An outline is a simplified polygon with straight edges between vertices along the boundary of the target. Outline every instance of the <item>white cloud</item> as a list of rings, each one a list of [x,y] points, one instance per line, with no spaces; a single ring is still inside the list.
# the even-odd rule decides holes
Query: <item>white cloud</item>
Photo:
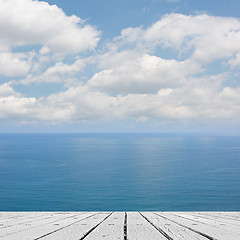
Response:
[[[85,86],[71,87],[67,91],[56,94],[50,96],[43,102],[46,109],[50,110],[48,116],[56,110],[62,110],[66,114],[63,119],[71,119],[72,121],[87,120],[114,119],[133,119],[140,120],[145,119],[166,120],[189,120],[196,119],[199,121],[209,119],[214,119],[221,120],[226,119],[236,121],[240,120],[240,107],[238,103],[240,99],[240,88],[236,89],[228,87],[222,88],[219,83],[218,76],[204,79],[205,84],[200,86],[201,81],[194,79],[186,86],[175,89],[163,89],[157,93],[153,94],[133,94],[110,96],[108,94],[93,90]]]
[[[180,52],[180,55],[182,51],[189,52],[193,51],[192,58],[197,59],[205,63],[208,63],[216,59],[227,58],[232,56],[240,51],[240,20],[235,18],[210,16],[205,14],[193,16],[189,16],[181,14],[170,14],[163,17],[147,29],[139,28],[130,28],[123,30],[121,36],[116,39],[120,42],[131,43],[135,41],[138,45],[144,46],[149,48],[153,48],[157,46],[161,46],[164,48],[173,48]]]
[[[236,56],[228,60],[228,64],[233,68],[239,68],[240,66],[240,54],[239,52]]]
[[[129,119],[139,121],[153,120],[158,122],[171,121],[193,121],[200,122],[206,120],[234,122],[240,122],[240,88],[228,85],[232,74],[225,73],[220,63],[208,71],[211,66],[207,64],[216,59],[221,59],[228,71],[239,66],[240,46],[240,20],[233,18],[216,17],[205,15],[188,16],[180,14],[165,15],[162,19],[145,29],[141,27],[124,29],[121,35],[91,55],[84,57],[78,56],[78,52],[94,48],[99,38],[99,32],[93,27],[84,24],[81,19],[75,16],[67,17],[61,9],[43,2],[26,0],[14,0],[6,1],[0,0],[0,29],[3,33],[0,37],[0,73],[7,76],[22,76],[22,79],[0,85],[0,119],[9,119],[26,123],[38,122],[57,123],[72,123],[84,121],[117,120]],[[28,97],[16,92],[14,88],[16,81],[20,84],[62,83],[62,86],[67,83],[68,89],[45,97]],[[11,47],[25,44],[28,49],[35,44],[40,44],[40,48],[34,53],[30,52],[17,53],[11,52]],[[172,57],[167,59],[160,55],[163,51],[166,57],[168,49],[176,51],[176,58]],[[86,83],[79,83],[89,72],[93,74]],[[66,57],[63,53],[75,53]],[[9,21],[9,29],[5,26]],[[179,57],[183,52],[185,57]],[[81,79],[75,79],[81,74]]]
[[[50,5],[46,2],[41,1],[23,0],[0,0],[0,75],[11,77],[24,77],[28,79],[24,82],[39,82],[43,81],[56,82],[62,81],[57,76],[53,76],[55,70],[55,74],[61,75],[73,72],[76,72],[84,68],[85,63],[78,61],[69,65],[61,63],[66,55],[71,54],[77,55],[78,53],[95,48],[99,40],[100,32],[94,27],[87,24],[77,16],[68,16],[59,8],[55,5]],[[49,68],[48,73],[43,73],[44,69],[55,63],[54,67]],[[36,49],[40,47],[39,51]]]
[[[15,76],[23,76],[29,72],[31,66],[31,62],[26,60],[26,57],[30,57],[25,54],[15,54],[8,52],[3,52],[1,53],[0,54],[0,74],[12,77]]]
[[[240,118],[240,108],[239,104],[240,96],[240,88],[221,87],[217,75],[215,78],[211,77],[202,81],[206,83],[200,86],[200,79],[192,79],[188,85],[174,89],[161,89],[158,93],[150,94],[132,94],[112,96],[89,88],[85,86],[80,86],[70,87],[68,90],[39,99],[11,95],[12,90],[4,86],[9,93],[4,96],[0,97],[0,118],[16,119],[14,121],[35,122],[40,122],[42,121],[50,123],[89,121],[133,119],[137,121],[145,121],[149,119],[160,121],[191,121],[195,119],[200,122],[206,120],[210,120],[238,122]]]
[[[86,65],[87,61],[88,60],[82,59],[77,59],[74,63],[70,64],[65,64],[62,62],[58,62],[53,66],[48,68],[43,72],[31,73],[26,76],[26,78],[19,80],[18,83],[26,85],[27,84],[35,83],[48,82],[58,83],[72,81],[72,76],[73,76],[77,73],[83,71]]]
[[[1,85],[0,86],[0,97],[14,96],[19,95],[19,93],[18,95],[10,85],[9,83],[5,83]]]
[[[59,53],[76,53],[95,48],[99,39],[99,32],[92,26],[85,24],[82,19],[74,15],[69,17],[59,8],[55,5],[49,5],[48,3],[40,1],[24,0],[0,0],[0,29],[1,35],[0,40],[0,44],[4,46],[35,45],[40,44],[54,52]]]
[[[56,106],[60,109],[72,110],[71,113],[72,114],[70,119],[73,121],[83,120],[87,120],[103,118],[107,115],[109,116],[108,110],[110,105],[114,102],[114,98],[100,92],[96,91],[91,91],[88,87],[84,86],[78,86],[76,87],[70,87],[67,91],[54,94],[50,96],[46,99],[45,103],[47,107],[52,106],[54,109]]]
[[[76,73],[77,72],[82,71],[86,65],[86,62],[80,59],[78,59],[72,64],[65,64],[61,62],[57,62],[54,66],[47,69],[46,73],[49,74],[58,74],[63,75],[67,74],[71,75]]]
[[[26,119],[24,120],[35,118],[34,115],[34,108],[36,100],[35,98],[31,98],[11,96],[6,96],[8,97],[0,97],[0,118],[3,119],[8,119],[17,121],[20,119]]]
[[[117,65],[113,68],[107,69],[95,74],[92,79],[88,80],[88,86],[111,93],[120,93],[124,94],[133,93],[151,93],[156,92],[163,88],[175,88],[180,86],[186,81],[186,77],[193,74],[199,73],[201,69],[197,63],[187,60],[185,61],[167,60],[154,56],[152,56],[145,54],[140,57],[134,59],[130,58],[129,60],[125,59],[125,55],[123,55],[123,61],[121,61],[121,64]]]

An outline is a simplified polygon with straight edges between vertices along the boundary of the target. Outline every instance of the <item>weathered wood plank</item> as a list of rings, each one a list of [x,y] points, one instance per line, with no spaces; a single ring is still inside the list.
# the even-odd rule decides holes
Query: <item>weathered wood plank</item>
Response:
[[[141,212],[141,214],[145,217],[154,225],[161,231],[165,233],[169,238],[180,240],[205,240],[207,239],[203,236],[186,228],[184,228],[179,225],[164,218],[162,218],[153,213],[147,212]]]
[[[215,217],[217,219],[223,219],[232,220],[235,224],[239,224],[240,222],[240,212],[238,215],[234,216],[231,215],[226,213],[214,212],[199,212],[196,214],[204,216]]]
[[[32,212],[0,212],[0,218],[2,219],[7,218],[18,217],[25,216],[31,213]],[[42,212],[37,212],[40,213]]]
[[[23,212],[19,213],[13,212],[6,212],[1,214],[0,215],[0,224],[6,223],[7,222],[11,222],[15,220],[19,220],[31,218],[33,216],[39,215],[43,215],[45,213],[39,212]]]
[[[5,240],[10,239],[34,239],[39,237],[51,231],[53,231],[65,226],[66,226],[74,222],[76,222],[93,214],[94,213],[79,213],[77,214],[73,214],[66,217],[65,215],[61,215],[47,219],[40,220],[26,225],[14,226],[10,228],[2,229],[0,231],[0,237]]]
[[[51,218],[55,216],[59,216],[55,213],[44,213],[40,214],[36,213],[28,213],[30,214],[26,214],[25,217],[15,218],[9,219],[5,219],[5,221],[0,221],[1,222],[0,226],[0,230],[2,228],[14,227],[12,226],[18,225],[27,224],[29,223],[38,221],[43,219],[47,219]],[[67,215],[66,213],[65,215]]]
[[[0,240],[36,240],[40,239],[47,240],[92,240],[96,239],[123,240],[133,240],[138,239],[151,240],[160,239],[177,240],[240,240],[240,212],[147,212],[129,212],[125,214],[124,212],[117,212],[113,213],[107,212],[39,212],[0,212]]]
[[[186,219],[203,223],[204,224],[217,228],[219,228],[223,229],[227,231],[238,233],[240,233],[240,227],[236,225],[231,224],[223,223],[222,222],[207,218],[200,217],[195,215],[196,214],[190,213],[177,213],[175,215],[180,217]]]
[[[162,234],[137,212],[127,212],[127,239],[130,240],[166,240],[167,238],[162,235]]]
[[[230,231],[218,226],[212,225],[208,223],[196,220],[197,219],[189,219],[176,215],[176,213],[172,213],[156,212],[157,215],[161,217],[169,220],[185,228],[187,228],[198,233],[207,238],[212,240],[216,239],[221,240],[231,239],[232,240],[239,240],[240,238],[240,233],[235,233],[237,232]]]
[[[124,240],[124,227],[125,213],[123,212],[115,212],[100,225],[85,238],[87,240],[94,240],[98,239],[111,240]]]
[[[231,217],[235,217],[240,218],[240,211],[236,212],[216,212],[214,213],[219,213],[218,214],[227,216]],[[214,212],[207,212],[209,213],[213,213]]]
[[[206,219],[216,222],[221,225],[227,225],[231,228],[233,227],[231,226],[236,226],[238,230],[240,227],[240,221],[235,220],[227,218],[212,215],[199,213],[191,213],[192,216],[204,219]]]
[[[90,234],[94,229],[111,215],[111,213],[103,212],[105,213],[99,213],[91,216],[68,226],[62,228],[57,231],[53,232],[49,232],[49,234],[36,239],[51,240],[80,240],[84,238]]]

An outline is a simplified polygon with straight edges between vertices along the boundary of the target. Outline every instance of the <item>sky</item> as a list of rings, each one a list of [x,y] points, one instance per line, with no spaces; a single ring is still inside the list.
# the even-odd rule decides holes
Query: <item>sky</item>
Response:
[[[240,135],[240,0],[213,0],[209,1],[181,0],[124,0],[120,1],[110,0],[52,0],[44,1],[22,0],[0,0],[0,132],[172,132],[207,133]]]

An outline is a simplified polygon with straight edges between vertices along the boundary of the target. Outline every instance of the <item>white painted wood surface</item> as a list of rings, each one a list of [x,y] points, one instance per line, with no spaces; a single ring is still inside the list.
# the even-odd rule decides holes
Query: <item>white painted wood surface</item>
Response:
[[[124,227],[125,213],[123,212],[114,212],[113,214],[95,229],[84,239],[89,240],[94,240],[98,239],[111,240],[117,239],[120,240],[124,240]]]
[[[159,231],[163,233],[166,237],[168,236],[169,238],[181,240],[190,239],[202,240],[206,240],[206,238],[186,228],[184,228],[177,224],[166,219],[160,217],[153,213],[147,213],[143,212],[142,215],[146,218],[147,218],[149,222],[150,222],[159,229]]]
[[[240,212],[125,212],[34,212],[0,212],[0,240],[36,240],[40,239],[45,240],[96,240],[100,239],[113,240],[206,240],[240,240]]]
[[[199,234],[209,239],[228,240],[240,240],[240,229],[239,227],[237,234],[234,227],[232,231],[224,226],[220,226],[219,222],[215,221],[208,221],[201,218],[195,217],[189,213],[156,213],[157,215],[161,217],[169,220],[174,223],[178,224],[184,228],[188,228],[189,230],[194,231]]]
[[[147,220],[142,217],[140,213],[136,212],[128,212],[127,215],[127,239],[132,240],[144,239],[159,240],[163,239],[166,240],[166,238],[155,228],[150,224],[149,224]]]
[[[61,240],[67,240],[65,239],[72,240],[77,240],[85,238],[89,233],[91,231],[105,220],[112,214],[108,212],[104,213],[100,213],[94,214],[89,215],[89,217],[85,218],[80,221],[74,222],[70,225],[65,227],[46,236],[39,239],[48,240],[56,240],[54,239]]]

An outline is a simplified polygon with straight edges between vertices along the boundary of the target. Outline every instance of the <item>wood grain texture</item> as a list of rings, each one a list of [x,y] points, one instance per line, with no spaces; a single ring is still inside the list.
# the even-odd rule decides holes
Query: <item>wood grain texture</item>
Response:
[[[4,229],[0,229],[0,239],[2,238],[7,240],[24,239],[36,239],[51,232],[55,231],[63,227],[65,227],[92,215],[94,214],[92,213],[80,213],[76,214],[68,214],[66,215],[64,214],[56,216],[52,216],[51,218],[46,219],[42,219],[38,221],[36,221],[30,224],[27,224],[19,225]]]
[[[165,240],[168,238],[166,238],[154,227],[145,219],[142,217],[140,213],[134,212],[128,212],[127,215],[127,239],[130,240],[146,239],[153,240],[161,240],[161,239]]]
[[[200,221],[202,223],[219,228],[221,228],[227,231],[238,232],[239,232],[239,225],[235,224],[228,224],[227,221],[223,221],[219,219],[213,219],[209,217],[199,215],[195,214],[182,213],[178,213],[177,216],[184,217],[186,219],[188,219],[196,221]]]
[[[240,212],[125,212],[33,212],[0,212],[0,240],[36,240],[40,239],[45,240],[96,240],[100,239],[113,240],[240,240]]]
[[[228,214],[225,214],[217,212],[200,212],[198,213],[194,213],[192,214],[197,214],[199,216],[203,216],[212,218],[218,221],[226,221],[233,224],[238,225],[240,225],[240,214],[237,215],[239,216],[232,216]]]
[[[184,228],[179,225],[164,218],[162,218],[152,213],[147,213],[145,212],[141,214],[144,216],[154,225],[161,231],[165,233],[165,234],[169,236],[169,238],[183,240],[187,239],[206,240],[206,238],[201,235],[186,228]]]
[[[240,231],[236,232],[235,232],[233,227],[233,230],[227,229],[223,226],[221,226],[216,222],[203,220],[198,218],[191,215],[191,213],[164,213],[158,212],[157,215],[172,222],[180,225],[181,227],[186,228],[199,234],[206,237],[206,239],[215,240],[215,239],[222,240],[239,240],[240,238]]]
[[[95,214],[91,213],[88,217],[83,218],[80,220],[72,222],[72,224],[69,224],[61,228],[58,228],[57,231],[52,231],[38,239],[51,240],[56,240],[54,239],[61,240],[67,240],[65,239],[72,240],[80,240],[85,238],[86,237],[97,227],[111,215],[111,213],[107,212],[103,212],[105,213],[99,213]]]
[[[125,213],[123,212],[115,212],[100,225],[90,234],[84,239],[89,240],[94,240],[98,239],[111,240],[124,240],[124,227]]]

